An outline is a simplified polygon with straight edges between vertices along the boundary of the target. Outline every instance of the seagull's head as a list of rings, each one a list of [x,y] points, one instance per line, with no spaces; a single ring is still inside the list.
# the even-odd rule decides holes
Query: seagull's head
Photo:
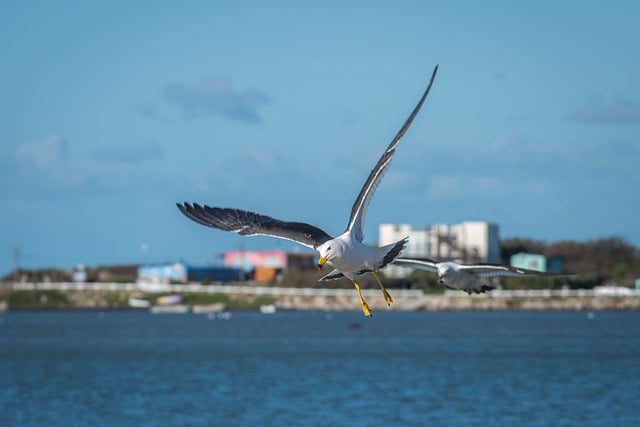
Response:
[[[437,272],[439,281],[441,284],[446,282],[447,279],[451,277],[454,273],[454,268],[448,263],[439,263],[437,267],[438,271]]]
[[[331,260],[338,256],[342,253],[342,246],[338,244],[334,241],[328,241],[316,248],[320,255],[317,264],[318,270],[322,269],[325,263],[329,262],[331,265]]]

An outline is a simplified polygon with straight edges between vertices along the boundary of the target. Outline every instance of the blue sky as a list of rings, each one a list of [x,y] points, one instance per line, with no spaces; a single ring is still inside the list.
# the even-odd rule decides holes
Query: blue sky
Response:
[[[0,275],[13,269],[15,248],[19,248],[21,265],[30,268],[183,260],[198,264],[213,261],[224,250],[277,248],[294,251],[295,244],[270,238],[247,238],[199,226],[181,215],[174,203],[185,201],[253,210],[283,219],[310,222],[335,235],[344,230],[351,205],[376,160],[417,102],[436,63],[441,67],[429,98],[398,148],[393,163],[373,199],[367,217],[365,241],[376,242],[379,222],[408,223],[414,226],[475,220],[497,222],[502,238],[525,237],[548,242],[618,236],[640,247],[640,54],[640,2],[538,2],[522,5],[507,1],[459,2],[397,1],[381,6],[368,2],[207,2],[12,2],[4,2],[0,25],[3,65],[0,74]]]

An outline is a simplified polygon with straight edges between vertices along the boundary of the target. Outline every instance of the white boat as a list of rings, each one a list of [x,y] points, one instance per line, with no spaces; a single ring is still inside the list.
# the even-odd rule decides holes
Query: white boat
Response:
[[[154,314],[177,314],[188,313],[190,308],[186,305],[178,304],[173,305],[168,305],[158,306],[158,305],[150,307],[150,312]]]
[[[151,302],[149,300],[143,299],[142,298],[130,297],[128,300],[128,305],[133,308],[148,308],[151,306]]]
[[[260,306],[260,312],[264,314],[274,314],[276,311],[276,306],[273,304],[266,304]]]
[[[223,303],[215,303],[211,304],[196,304],[192,306],[192,312],[197,314],[204,313],[218,313],[223,311],[225,307]]]

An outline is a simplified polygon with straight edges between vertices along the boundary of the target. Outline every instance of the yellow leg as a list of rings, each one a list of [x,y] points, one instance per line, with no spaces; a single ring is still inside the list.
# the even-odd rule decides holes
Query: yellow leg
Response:
[[[392,297],[390,295],[386,290],[382,284],[376,271],[373,271],[372,273],[380,288],[383,293],[386,303],[387,303],[389,307],[393,301]]]
[[[360,287],[357,281],[353,280],[353,282],[359,297],[363,312],[366,317],[370,317],[371,315],[371,311],[368,305],[365,301],[361,293]]]

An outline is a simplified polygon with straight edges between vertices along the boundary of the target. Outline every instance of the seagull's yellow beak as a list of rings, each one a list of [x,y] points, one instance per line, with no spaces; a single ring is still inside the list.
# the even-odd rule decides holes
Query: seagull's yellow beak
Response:
[[[327,261],[327,257],[320,257],[317,264],[318,270],[321,270],[323,266],[326,262]]]
[[[440,273],[438,274],[439,282],[443,283],[441,282],[443,282],[444,274],[440,274]]]

